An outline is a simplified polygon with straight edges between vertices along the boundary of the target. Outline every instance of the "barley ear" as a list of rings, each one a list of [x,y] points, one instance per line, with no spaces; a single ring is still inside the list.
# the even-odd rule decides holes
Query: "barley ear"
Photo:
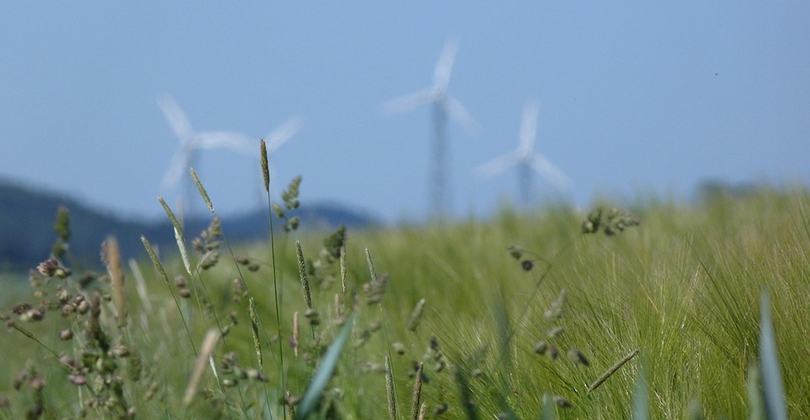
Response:
[[[592,392],[600,386],[611,376],[619,369],[638,354],[640,350],[636,349],[626,355],[612,366],[595,380],[588,388],[588,393]]]

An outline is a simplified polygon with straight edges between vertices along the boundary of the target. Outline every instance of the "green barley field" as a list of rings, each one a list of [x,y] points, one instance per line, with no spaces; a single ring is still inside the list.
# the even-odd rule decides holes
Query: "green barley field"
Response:
[[[103,258],[107,272],[82,272],[70,265],[69,242],[69,216],[63,213],[53,237],[58,258],[44,261],[21,288],[4,291],[0,313],[8,325],[0,334],[0,418],[283,419],[304,418],[355,419],[477,419],[778,418],[778,402],[791,418],[810,418],[810,193],[805,188],[781,189],[762,187],[741,196],[721,193],[690,203],[651,198],[634,202],[609,203],[580,212],[559,205],[528,214],[504,208],[489,221],[472,220],[359,231],[314,232],[294,229],[296,220],[274,218],[274,235],[263,244],[230,244],[212,213],[212,226],[205,232],[178,232],[179,248],[152,250],[152,257],[120,255],[113,239],[107,241]],[[293,183],[282,199],[269,198],[268,215],[298,204],[298,185]],[[775,345],[782,392],[770,382],[775,367],[762,361],[769,343]],[[762,296],[768,295],[774,334],[764,332]]]

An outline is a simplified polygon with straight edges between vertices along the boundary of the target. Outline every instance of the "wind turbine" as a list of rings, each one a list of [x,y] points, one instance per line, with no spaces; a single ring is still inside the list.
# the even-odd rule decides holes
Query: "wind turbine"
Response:
[[[525,206],[530,203],[532,187],[532,171],[536,171],[545,178],[559,191],[566,191],[570,189],[571,182],[569,178],[543,155],[534,152],[534,147],[537,129],[537,121],[539,109],[539,104],[535,101],[528,101],[524,107],[518,147],[512,152],[494,159],[478,167],[477,171],[480,176],[489,177],[500,173],[514,166],[518,166],[519,186],[522,201]]]
[[[385,102],[384,108],[387,113],[397,113],[407,111],[423,105],[432,104],[433,136],[433,164],[430,186],[430,194],[431,208],[434,216],[443,216],[446,210],[447,202],[445,164],[446,142],[447,144],[446,129],[448,115],[454,118],[471,135],[477,134],[480,130],[480,126],[469,114],[464,106],[458,100],[448,95],[448,86],[455,57],[458,47],[458,39],[450,39],[445,45],[434,71],[433,84],[430,88]]]
[[[240,133],[223,131],[198,132],[194,131],[185,113],[170,95],[166,95],[158,100],[158,104],[180,142],[180,147],[173,156],[169,167],[161,183],[161,190],[176,188],[179,183],[184,180],[184,197],[189,198],[191,191],[189,169],[193,164],[200,149],[227,148],[246,155],[258,156],[259,152],[258,140]],[[267,151],[271,153],[294,135],[300,128],[300,118],[293,117],[266,137]],[[182,214],[183,200],[180,199],[180,213]]]

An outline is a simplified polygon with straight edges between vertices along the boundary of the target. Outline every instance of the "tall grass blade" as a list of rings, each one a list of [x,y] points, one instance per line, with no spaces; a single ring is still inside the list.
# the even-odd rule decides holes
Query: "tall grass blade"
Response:
[[[633,405],[633,409],[632,420],[649,420],[649,392],[645,365],[642,363],[636,380]]]
[[[472,397],[472,391],[469,384],[468,375],[458,363],[454,367],[454,379],[459,388],[461,403],[463,409],[466,417],[469,420],[478,420],[475,402]]]
[[[701,407],[699,403],[696,399],[691,399],[689,406],[689,420],[702,420],[704,419]]]
[[[350,334],[356,313],[353,312],[349,317],[337,337],[327,350],[318,370],[310,382],[300,402],[296,411],[296,419],[305,419],[315,412],[319,404],[320,398],[336,366],[343,348]]]
[[[760,338],[760,355],[761,371],[767,416],[769,420],[786,420],[788,417],[785,402],[785,394],[779,364],[775,338],[775,334],[771,316],[769,295],[767,291],[763,291],[761,295],[760,312],[761,317],[760,322],[761,333]]]
[[[765,409],[765,404],[762,391],[759,369],[756,364],[751,364],[748,369],[747,378],[747,387],[749,412],[748,419],[751,420],[766,420]]]
[[[556,416],[555,405],[553,398],[547,394],[544,399],[543,407],[542,409],[541,420],[555,420]]]

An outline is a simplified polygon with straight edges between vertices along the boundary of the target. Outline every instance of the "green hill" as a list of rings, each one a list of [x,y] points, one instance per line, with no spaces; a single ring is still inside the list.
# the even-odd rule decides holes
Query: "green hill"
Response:
[[[72,236],[69,246],[71,253],[80,263],[90,266],[98,266],[98,257],[102,241],[110,234],[118,237],[123,255],[142,258],[146,256],[140,238],[143,234],[155,245],[174,245],[173,231],[169,221],[151,222],[122,218],[112,213],[92,208],[70,197],[28,187],[9,181],[0,181],[0,271],[21,271],[32,267],[48,257],[56,237],[53,228],[58,208],[62,205],[69,210],[71,230],[82,234]],[[363,228],[377,224],[375,219],[363,213],[332,204],[304,204],[301,209],[290,214],[301,216],[302,226],[312,228],[329,228],[344,224],[353,228]],[[227,218],[224,223],[228,230],[230,239],[236,243],[266,239],[270,233],[266,209]],[[186,229],[190,234],[196,234],[205,229],[210,221],[210,215],[189,220]]]

